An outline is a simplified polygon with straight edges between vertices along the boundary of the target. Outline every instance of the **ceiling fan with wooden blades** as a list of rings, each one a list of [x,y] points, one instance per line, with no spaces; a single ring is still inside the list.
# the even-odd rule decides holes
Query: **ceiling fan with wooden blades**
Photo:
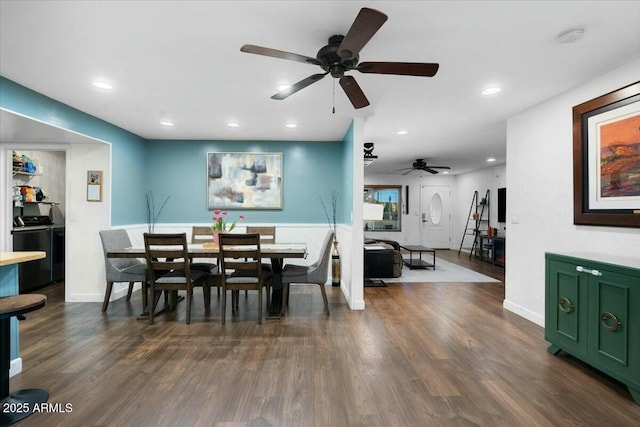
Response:
[[[383,13],[369,8],[362,8],[345,36],[341,35],[334,35],[328,38],[328,44],[320,49],[315,58],[284,51],[248,44],[243,45],[240,50],[244,52],[310,64],[319,66],[325,71],[310,76],[273,95],[271,99],[282,100],[310,85],[319,81],[329,74],[339,80],[340,85],[356,110],[365,107],[370,104],[364,93],[353,76],[345,75],[346,72],[354,70],[365,73],[432,77],[438,72],[439,64],[435,63],[391,62],[365,62],[359,63],[359,53],[389,17]]]
[[[437,166],[429,165],[422,159],[416,159],[411,168],[405,168],[397,170],[396,172],[405,171],[402,175],[406,175],[416,170],[426,171],[432,174],[436,174],[440,172],[435,169],[443,169],[447,170],[452,169],[448,166]]]

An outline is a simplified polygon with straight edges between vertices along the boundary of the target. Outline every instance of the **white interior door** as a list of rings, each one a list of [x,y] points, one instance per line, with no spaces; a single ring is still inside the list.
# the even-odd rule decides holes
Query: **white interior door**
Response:
[[[447,185],[423,185],[421,189],[422,211],[421,210],[422,240],[423,246],[432,248],[447,249],[451,249],[451,188]]]

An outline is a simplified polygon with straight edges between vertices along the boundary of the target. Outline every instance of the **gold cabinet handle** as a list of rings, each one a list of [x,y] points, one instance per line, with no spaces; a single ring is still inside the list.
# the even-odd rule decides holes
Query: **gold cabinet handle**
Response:
[[[613,313],[609,312],[604,312],[600,314],[600,323],[603,328],[609,331],[615,331],[621,326],[621,322],[618,319]]]
[[[569,313],[573,310],[574,306],[574,304],[567,298],[563,296],[561,296],[558,300],[558,306],[559,310],[565,313]]]

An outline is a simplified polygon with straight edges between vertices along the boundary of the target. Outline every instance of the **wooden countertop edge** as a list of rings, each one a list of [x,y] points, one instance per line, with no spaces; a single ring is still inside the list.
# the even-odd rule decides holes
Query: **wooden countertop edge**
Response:
[[[21,263],[34,260],[45,258],[46,254],[44,251],[21,251],[17,252],[0,252],[0,266],[3,266]]]

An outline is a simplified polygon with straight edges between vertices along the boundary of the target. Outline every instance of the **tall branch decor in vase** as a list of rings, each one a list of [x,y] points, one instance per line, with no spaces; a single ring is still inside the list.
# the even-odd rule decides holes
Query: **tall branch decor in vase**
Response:
[[[333,241],[332,260],[331,264],[332,268],[332,286],[339,287],[341,280],[341,263],[337,237],[337,215],[338,193],[334,191],[331,194],[331,203],[332,213],[331,217],[327,208],[321,197],[320,201],[325,212],[329,226],[333,234]]]
[[[159,216],[167,203],[169,199],[168,195],[160,207],[157,213],[155,211],[155,206],[154,199],[152,191],[148,190],[145,194],[146,204],[146,214],[148,233],[154,233],[155,225]]]

